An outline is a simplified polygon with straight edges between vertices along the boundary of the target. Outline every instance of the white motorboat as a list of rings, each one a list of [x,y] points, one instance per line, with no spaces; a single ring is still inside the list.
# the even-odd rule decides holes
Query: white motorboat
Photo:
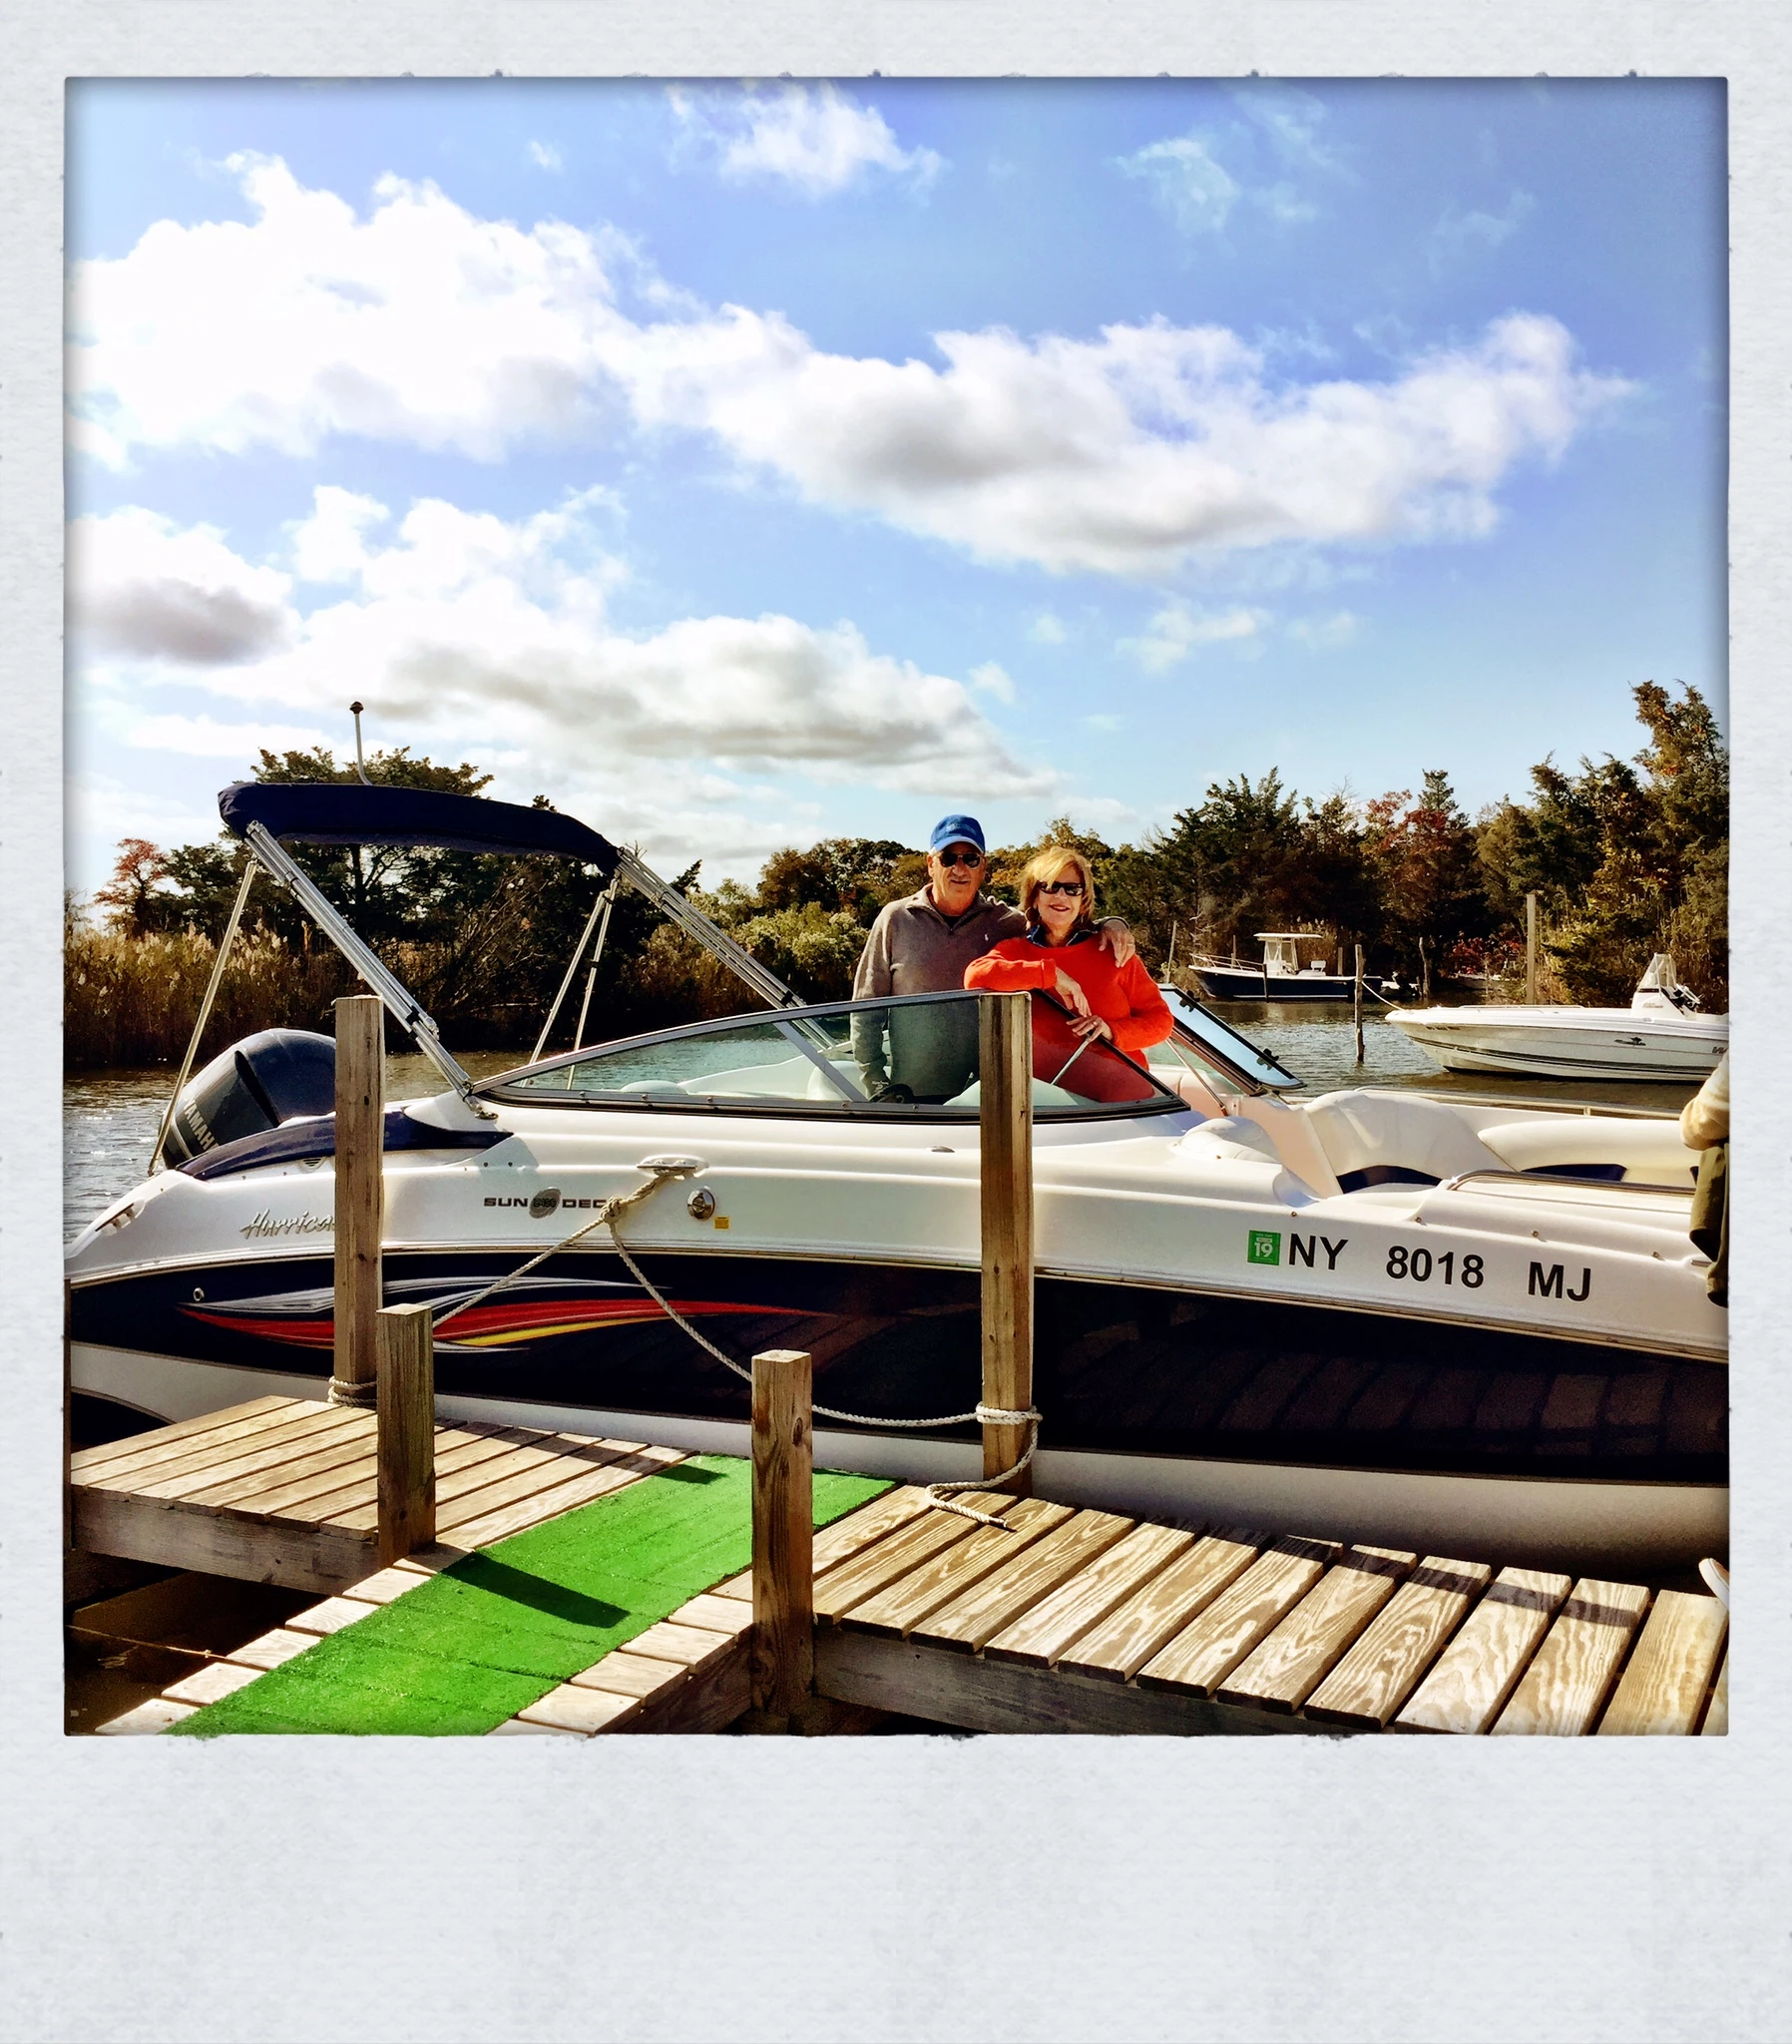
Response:
[[[748,1389],[694,1334],[741,1362],[765,1345],[800,1346],[815,1356],[819,1461],[923,1481],[978,1473],[975,1428],[899,1431],[894,1422],[967,1410],[980,1380],[977,995],[786,1006],[770,977],[632,857],[569,818],[470,798],[329,785],[236,787],[222,804],[263,868],[292,888],[444,1074],[444,1090],[386,1113],[384,1284],[388,1301],[434,1301],[441,1412],[745,1453]],[[1644,1564],[1724,1552],[1727,1521],[1727,1334],[1686,1234],[1694,1165],[1670,1119],[1489,1105],[1362,1089],[1283,1101],[1222,1047],[1179,1030],[1142,1068],[1102,1043],[1076,1049],[1061,1011],[1035,1001],[1038,1488],[1086,1503],[1454,1546],[1453,1551]],[[291,1101],[319,1079],[283,1032],[226,1051],[185,1091],[167,1168],[105,1211],[70,1249],[72,1380],[87,1417],[176,1419],[272,1391],[316,1396],[331,1369],[334,1119]],[[302,874],[280,840],[451,843],[483,850],[555,850],[649,889],[771,1004],[761,1011],[567,1052],[475,1084],[440,1045],[433,1024]],[[594,1223],[607,1199],[649,1188],[614,1230]],[[870,1088],[867,1067],[905,1078],[909,1099]]]
[[[1702,1084],[1728,1047],[1728,1016],[1700,1013],[1695,995],[1676,981],[1671,956],[1657,953],[1639,982],[1628,1009],[1564,1006],[1508,1005],[1393,1010],[1384,1018],[1437,1058],[1447,1071]]]

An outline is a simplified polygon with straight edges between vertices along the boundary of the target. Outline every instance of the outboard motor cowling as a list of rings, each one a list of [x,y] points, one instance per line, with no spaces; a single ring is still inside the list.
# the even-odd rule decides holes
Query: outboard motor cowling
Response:
[[[178,1166],[217,1146],[274,1129],[292,1118],[333,1112],[335,1046],[332,1037],[298,1030],[275,1029],[256,1033],[220,1054],[192,1079],[179,1098],[163,1153],[168,1165]]]

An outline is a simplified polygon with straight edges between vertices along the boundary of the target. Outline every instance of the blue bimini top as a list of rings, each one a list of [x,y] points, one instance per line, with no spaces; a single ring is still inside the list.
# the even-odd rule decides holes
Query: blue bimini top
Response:
[[[251,822],[260,822],[276,840],[321,844],[380,844],[451,849],[503,855],[550,854],[598,867],[606,881],[613,875],[620,855],[611,841],[576,818],[559,811],[434,790],[367,785],[355,782],[235,782],[220,794],[220,811],[226,828],[242,838]]]

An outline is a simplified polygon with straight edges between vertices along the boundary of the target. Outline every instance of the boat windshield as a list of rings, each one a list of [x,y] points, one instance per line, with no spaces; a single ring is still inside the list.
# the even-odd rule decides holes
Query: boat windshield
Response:
[[[887,1118],[976,1119],[980,1104],[978,995],[954,993],[786,1011],[701,1025],[589,1050],[486,1083],[479,1091],[544,1104],[698,1108],[717,1111]],[[1040,1119],[1181,1111],[1183,1103],[1151,1074],[1104,1042],[1083,1042],[1057,1004],[1035,996],[1033,1112]]]

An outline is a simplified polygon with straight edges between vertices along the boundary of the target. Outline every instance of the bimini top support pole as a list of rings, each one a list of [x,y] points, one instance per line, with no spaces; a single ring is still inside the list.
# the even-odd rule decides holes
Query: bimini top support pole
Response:
[[[773,1008],[801,1006],[800,999],[786,984],[685,899],[683,895],[664,881],[629,850],[618,850],[617,871],[639,892],[714,956]]]
[[[492,1113],[473,1097],[473,1079],[441,1045],[437,1024],[395,976],[384,965],[260,821],[250,819],[242,831],[259,861],[292,893],[388,1011],[473,1112],[490,1119]]]
[[[219,944],[209,982],[181,1068],[164,1113],[146,1175],[153,1175],[159,1167],[172,1126],[178,1103],[191,1075],[199,1046],[210,1018],[225,966],[257,868],[256,860],[252,852],[246,861],[225,927]]]

